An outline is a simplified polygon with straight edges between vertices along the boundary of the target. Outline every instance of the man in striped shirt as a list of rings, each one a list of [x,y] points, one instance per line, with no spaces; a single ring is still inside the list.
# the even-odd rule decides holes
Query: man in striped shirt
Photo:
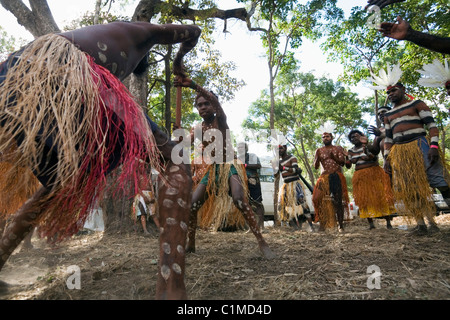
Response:
[[[261,185],[260,179],[259,172],[262,166],[260,160],[256,154],[248,152],[248,144],[245,142],[241,142],[237,144],[238,157],[244,164],[247,177],[248,186],[249,194],[249,202],[252,207],[257,218],[260,229],[263,230],[264,228],[264,218],[265,212],[263,204]]]
[[[297,158],[287,152],[287,145],[279,145],[279,152],[280,159],[279,166],[279,170],[276,175],[280,174],[283,179],[283,184],[280,191],[279,201],[279,205],[278,209],[280,218],[283,221],[295,221],[299,229],[301,229],[301,225],[299,221],[299,216],[303,215],[307,220],[312,231],[314,231],[311,214],[309,213],[307,205],[305,202],[305,196],[303,188],[300,181],[300,175],[302,171],[298,164]]]
[[[385,114],[384,121],[386,132],[384,156],[386,160],[384,167],[387,172],[392,171],[392,185],[396,200],[402,202],[406,211],[406,215],[415,219],[418,225],[414,232],[420,235],[439,230],[434,220],[435,206],[432,200],[432,193],[430,187],[438,189],[446,200],[450,198],[450,192],[449,185],[446,179],[447,172],[440,159],[438,147],[439,132],[430,109],[422,100],[409,100],[405,92],[405,88],[400,82],[387,88],[388,99],[393,103],[393,108]],[[425,127],[429,130],[430,142],[426,139],[427,131]],[[424,219],[428,220],[430,225],[428,231]]]

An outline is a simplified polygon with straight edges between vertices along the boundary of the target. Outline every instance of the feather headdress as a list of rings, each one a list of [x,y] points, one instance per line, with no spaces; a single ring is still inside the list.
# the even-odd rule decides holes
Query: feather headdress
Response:
[[[325,133],[333,133],[336,127],[332,122],[328,121],[327,121],[317,129],[315,131],[316,134],[320,134],[321,135]]]
[[[370,73],[372,77],[367,80],[376,83],[376,86],[370,85],[368,87],[374,90],[385,90],[393,86],[398,83],[402,74],[402,71],[399,64],[391,66],[389,63],[386,70],[381,69],[377,77],[371,70]]]
[[[445,87],[446,83],[450,81],[450,70],[446,58],[443,65],[437,58],[432,63],[424,65],[421,70],[416,70],[425,77],[418,79],[418,84],[427,87]]]

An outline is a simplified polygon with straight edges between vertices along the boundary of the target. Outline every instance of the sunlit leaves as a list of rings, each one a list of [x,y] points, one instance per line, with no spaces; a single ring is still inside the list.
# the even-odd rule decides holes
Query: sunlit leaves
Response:
[[[0,62],[6,59],[9,54],[19,48],[21,44],[24,44],[24,40],[19,40],[14,37],[9,35],[5,32],[1,26],[0,27]]]

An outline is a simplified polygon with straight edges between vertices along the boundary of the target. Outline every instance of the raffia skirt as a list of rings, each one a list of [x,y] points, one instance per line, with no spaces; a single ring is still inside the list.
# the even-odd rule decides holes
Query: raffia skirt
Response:
[[[214,164],[207,165],[202,168],[197,168],[198,172],[203,172],[198,177],[197,182],[194,178],[194,190],[201,183],[207,181],[207,192],[208,198],[197,213],[198,226],[203,229],[215,231],[222,227],[234,227],[241,228],[245,226],[245,220],[242,214],[234,204],[230,192],[229,179],[231,175],[237,173],[243,187],[245,197],[249,200],[249,193],[247,183],[247,178],[244,165],[240,164],[239,165],[235,159],[234,163]],[[207,179],[204,177],[208,175]]]
[[[13,160],[2,181],[18,181],[18,190],[26,190],[35,184],[28,184],[31,179],[14,177],[21,169],[26,177],[31,171],[50,192],[41,203],[42,212],[37,221],[44,236],[52,237],[56,235],[61,239],[76,233],[83,225],[91,209],[106,188],[106,175],[120,165],[120,171],[117,175],[115,189],[127,192],[131,198],[138,192],[139,180],[146,175],[146,165],[140,159],[150,159],[151,165],[157,170],[161,169],[159,154],[147,117],[123,84],[106,69],[94,63],[92,58],[63,37],[51,33],[35,40],[19,52],[12,54],[0,67],[0,152],[9,152],[12,144],[18,147],[7,157]],[[12,188],[2,189],[7,192]]]
[[[327,229],[335,227],[337,222],[336,215],[336,211],[333,202],[332,190],[336,187],[334,186],[330,186],[330,174],[322,174],[317,181],[314,188],[313,195],[313,203],[315,211],[315,221],[320,223],[323,228]],[[335,174],[337,174],[339,178],[340,187],[342,195],[342,204],[344,212],[344,217],[348,215],[348,205],[349,201],[346,180],[345,176],[340,172]]]
[[[379,165],[354,171],[352,180],[353,188],[353,196],[356,204],[359,208],[361,218],[374,218],[391,215],[395,212],[393,193],[391,187],[390,177]]]
[[[304,209],[302,205],[298,202],[297,188],[302,188],[301,182],[297,181],[288,183],[284,183],[280,189],[279,196],[279,210],[278,212],[280,221],[289,221],[296,218],[304,213]]]
[[[432,193],[425,169],[425,164],[422,152],[418,145],[418,141],[416,140],[403,144],[395,144],[392,148],[388,157],[392,170],[392,187],[395,200],[400,204],[400,213],[408,218],[419,219],[426,217],[431,217],[435,215],[436,208],[432,198]]]

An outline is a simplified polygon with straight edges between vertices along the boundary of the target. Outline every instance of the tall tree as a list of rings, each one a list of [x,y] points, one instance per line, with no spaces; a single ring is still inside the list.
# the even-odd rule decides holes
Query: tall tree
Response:
[[[344,68],[343,73],[340,79],[348,84],[356,85],[367,78],[370,71],[375,73],[379,70],[374,69],[375,63],[379,60],[379,56],[382,49],[388,46],[395,45],[387,39],[382,38],[376,29],[368,27],[367,18],[367,13],[359,7],[353,8],[351,16],[346,20],[339,23],[330,25],[328,29],[328,36],[326,41],[321,47],[329,53],[329,60],[336,60],[340,61]],[[375,105],[373,114],[377,114],[379,103],[379,94],[375,89],[374,94]],[[378,126],[380,125],[379,120],[376,119]],[[382,105],[386,101],[381,101]]]
[[[258,18],[255,18],[255,27],[249,26],[249,30],[261,32],[262,42],[266,49],[266,53],[269,72],[269,90],[271,99],[270,128],[274,130],[274,82],[280,69],[285,62],[287,57],[294,49],[298,49],[301,45],[303,36],[315,40],[320,36],[322,24],[324,21],[336,19],[341,17],[342,11],[335,6],[336,1],[330,0],[315,0],[302,4],[298,1],[291,1],[261,0],[257,8]]]

